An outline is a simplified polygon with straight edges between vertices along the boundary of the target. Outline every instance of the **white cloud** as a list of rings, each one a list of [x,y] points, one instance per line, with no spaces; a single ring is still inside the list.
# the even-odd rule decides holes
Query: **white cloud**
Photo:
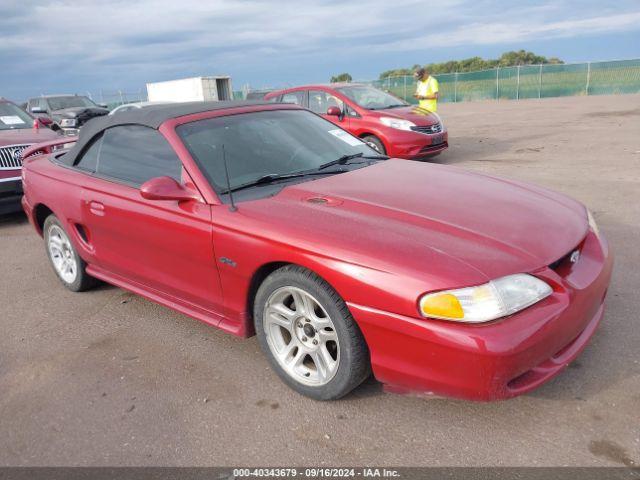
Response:
[[[492,23],[472,23],[458,28],[446,34],[430,34],[410,41],[419,43],[424,42],[428,43],[437,42],[444,46],[451,46],[471,44],[497,44],[510,43],[529,40],[585,36],[605,33],[639,29],[640,21],[640,11],[628,13],[544,23],[522,22],[504,23],[500,22]],[[390,47],[396,49],[409,48],[411,44],[407,42],[398,42]]]
[[[640,29],[640,8],[635,0],[618,0],[614,9],[598,2],[541,0],[536,3],[448,0],[439,0],[434,8],[422,0],[282,1],[266,0],[143,0],[137,1],[115,0],[3,0],[0,11],[0,65],[7,59],[21,59],[12,70],[13,78],[22,78],[34,72],[53,72],[63,83],[64,77],[87,78],[92,85],[136,84],[172,77],[178,72],[232,73],[235,68],[269,60],[291,70],[296,68],[297,59],[311,57],[326,63],[349,56],[374,61],[376,52],[399,52],[469,45],[500,45],[532,40],[581,36]]]

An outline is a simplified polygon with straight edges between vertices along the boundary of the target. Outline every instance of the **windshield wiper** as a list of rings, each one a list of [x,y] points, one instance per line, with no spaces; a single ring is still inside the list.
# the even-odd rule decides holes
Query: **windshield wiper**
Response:
[[[279,180],[298,178],[311,175],[327,175],[335,173],[343,173],[349,170],[339,169],[340,170],[330,171],[329,172],[312,170],[313,171],[305,171],[282,174],[268,174],[260,177],[255,180],[221,191],[220,194],[226,194],[247,188],[272,183]]]
[[[317,168],[318,171],[323,170],[332,166],[337,165],[345,165],[351,160],[358,158],[374,160],[385,160],[389,158],[389,157],[382,155],[370,155],[366,156],[361,152],[349,155],[344,155],[335,160],[325,163],[321,165]]]
[[[348,172],[350,170],[340,169],[326,171],[327,168],[337,165],[345,165],[351,160],[358,158],[369,160],[385,160],[390,157],[382,155],[373,155],[365,156],[362,152],[349,155],[344,155],[335,160],[321,165],[315,169],[289,173],[277,174],[268,174],[246,183],[221,191],[220,194],[226,194],[251,187],[268,184],[272,183],[276,181],[315,175],[328,175]]]

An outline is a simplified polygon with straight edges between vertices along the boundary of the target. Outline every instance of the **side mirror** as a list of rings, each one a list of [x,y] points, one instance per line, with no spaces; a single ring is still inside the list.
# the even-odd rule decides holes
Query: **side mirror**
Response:
[[[178,201],[199,200],[200,198],[198,194],[182,186],[172,178],[167,176],[152,178],[140,186],[140,193],[143,198],[150,200],[171,200]]]
[[[330,116],[336,116],[340,117],[342,116],[342,112],[340,108],[336,106],[332,106],[328,108],[326,114]]]
[[[38,114],[42,114],[46,113],[45,109],[44,109],[41,107],[35,106],[30,109],[31,113]]]
[[[108,105],[105,103],[98,103],[97,105],[102,108],[108,109]]]
[[[46,127],[47,127],[53,124],[53,120],[51,118],[47,117],[38,117],[36,121],[37,121],[42,125]]]

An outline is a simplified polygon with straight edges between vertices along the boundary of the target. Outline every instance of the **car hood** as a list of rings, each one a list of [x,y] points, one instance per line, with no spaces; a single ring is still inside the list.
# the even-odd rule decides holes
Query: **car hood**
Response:
[[[57,133],[45,127],[42,127],[37,129],[32,128],[5,130],[0,130],[0,147],[10,145],[34,144],[52,140],[58,137]]]
[[[263,220],[265,230],[274,229],[273,235],[279,237],[284,232],[306,248],[318,250],[347,261],[398,274],[400,270],[426,271],[434,267],[450,275],[450,279],[490,279],[518,272],[530,272],[546,266],[563,257],[579,244],[586,234],[588,225],[585,207],[568,197],[530,185],[471,172],[460,168],[392,159],[361,169],[287,187],[270,199],[241,203],[240,211]]]
[[[401,107],[382,110],[375,110],[374,112],[381,117],[389,117],[402,119],[411,121],[418,126],[429,126],[440,122],[438,115],[415,106],[409,106],[405,107]]]

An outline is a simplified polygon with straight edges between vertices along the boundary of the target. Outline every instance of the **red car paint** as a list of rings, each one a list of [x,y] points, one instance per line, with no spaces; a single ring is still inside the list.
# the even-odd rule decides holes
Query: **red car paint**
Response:
[[[473,173],[454,167],[392,159],[346,173],[288,186],[273,197],[240,202],[236,211],[221,203],[175,132],[177,125],[201,119],[271,109],[298,109],[294,106],[274,104],[208,111],[165,121],[159,128],[183,162],[183,183],[198,199],[181,202],[146,200],[136,188],[110,182],[52,163],[48,154],[26,158],[24,209],[38,232],[49,210],[61,220],[92,275],[242,337],[252,335],[252,295],[263,274],[286,263],[304,266],[324,278],[345,300],[368,344],[374,376],[395,391],[416,391],[477,400],[508,398],[529,391],[560,372],[584,347],[600,321],[612,268],[612,258],[606,241],[589,228],[586,210],[581,204],[562,195],[533,186]],[[481,284],[504,275],[525,272],[543,279],[553,288],[553,295],[511,316],[483,324],[463,324],[421,318],[416,302],[426,292]],[[560,260],[579,247],[579,261]],[[219,261],[222,257],[238,260],[235,266]],[[330,200],[323,203],[308,201],[318,197]]]
[[[21,128],[7,129],[0,129],[0,214],[15,211],[20,211],[20,199],[22,195],[20,159],[13,158],[14,155],[19,155],[22,149],[33,144],[58,138],[58,134],[47,128],[25,112],[23,112],[26,117],[31,119],[31,123],[20,125]],[[18,106],[7,100],[0,98],[0,104],[10,104],[18,110]]]
[[[380,122],[380,117],[390,117],[410,121],[419,127],[427,127],[441,123],[440,118],[434,114],[414,106],[380,110],[370,110],[362,107],[335,88],[355,85],[337,83],[330,86],[324,85],[313,85],[301,86],[289,89],[271,92],[263,97],[267,100],[279,99],[283,94],[294,92],[305,92],[305,101],[308,102],[307,91],[321,91],[326,92],[342,100],[355,115],[346,115],[340,116],[320,114],[326,119],[360,138],[372,135],[378,138],[384,146],[387,155],[395,158],[412,159],[421,159],[439,154],[448,148],[448,132],[443,124],[443,130],[434,136],[412,131],[400,130],[384,125]],[[434,145],[434,137],[439,137],[440,144]],[[309,105],[302,103],[305,108]]]

